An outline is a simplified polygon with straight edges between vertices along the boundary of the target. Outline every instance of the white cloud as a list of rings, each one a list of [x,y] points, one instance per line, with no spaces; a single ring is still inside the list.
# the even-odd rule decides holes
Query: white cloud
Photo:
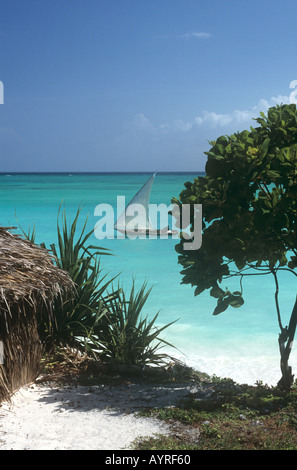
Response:
[[[280,95],[278,97],[273,97],[268,101],[264,99],[259,100],[258,104],[249,109],[241,110],[235,110],[229,113],[222,114],[214,112],[204,111],[198,116],[193,119],[192,123],[179,120],[179,127],[175,126],[175,129],[185,130],[189,131],[195,127],[199,127],[206,124],[209,127],[224,127],[232,125],[242,125],[250,123],[252,124],[252,120],[258,117],[262,110],[265,114],[269,108],[278,104],[290,104],[290,99],[288,96]]]
[[[219,113],[212,111],[204,111],[199,115],[190,120],[177,119],[171,123],[162,123],[158,125],[153,124],[143,113],[136,115],[133,121],[133,128],[143,132],[158,135],[171,133],[172,134],[183,134],[195,131],[203,127],[209,129],[221,128],[235,131],[247,127],[255,125],[253,119],[259,117],[259,114],[262,110],[265,114],[269,108],[278,104],[286,104],[290,103],[290,99],[288,96],[279,95],[279,96],[270,98],[270,100],[263,99],[259,100],[258,104],[249,109],[241,110],[238,109],[228,113]]]
[[[220,135],[229,135],[258,125],[253,119],[259,117],[262,110],[266,115],[268,110],[272,106],[283,103],[290,103],[289,97],[281,95],[259,100],[257,104],[238,109],[232,109],[228,112],[218,112],[215,107],[213,110],[198,111],[191,116],[185,114],[166,119],[154,114],[150,115],[143,109],[126,123],[121,134],[111,142],[114,150],[119,154],[124,155],[128,162],[135,162],[130,164],[130,168],[139,165],[140,158],[144,163],[145,168],[154,167],[164,170],[179,171],[182,167],[184,171],[197,169],[203,171],[206,160],[205,151],[208,147],[208,142],[215,139]]]
[[[173,126],[177,131],[185,132],[189,132],[193,127],[193,122],[186,122],[182,120],[178,119],[179,120],[176,120]]]
[[[224,114],[220,114],[213,112],[204,111],[200,117],[194,119],[197,125],[208,124],[213,127],[222,127],[231,125],[239,125],[243,124],[252,123],[252,120],[258,117],[261,111],[265,113],[267,112],[269,108],[278,104],[287,104],[290,102],[289,97],[281,95],[272,98],[268,101],[264,99],[259,100],[258,104],[249,109],[243,110],[234,110],[233,112]]]
[[[20,137],[18,133],[14,129],[6,127],[1,127],[0,130],[0,139],[12,140],[17,139]]]
[[[182,35],[180,35],[177,37],[188,40],[192,38],[205,39],[211,38],[212,34],[205,32],[189,32],[191,33],[186,33]]]
[[[136,129],[147,132],[154,132],[157,130],[149,120],[143,113],[140,113],[135,116],[133,121],[133,125]]]
[[[277,105],[284,104],[289,104],[290,102],[290,97],[282,95],[278,95],[277,97],[272,97],[271,99],[272,105],[274,105],[279,104]]]
[[[231,114],[221,114],[214,112],[203,111],[202,116],[199,116],[194,118],[194,122],[196,126],[200,126],[204,124],[207,124],[211,126],[217,127],[229,125],[232,121],[233,117]]]

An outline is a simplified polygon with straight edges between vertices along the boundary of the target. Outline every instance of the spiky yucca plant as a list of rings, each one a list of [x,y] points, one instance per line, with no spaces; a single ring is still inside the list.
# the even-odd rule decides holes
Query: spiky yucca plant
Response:
[[[120,287],[103,302],[108,313],[103,320],[105,330],[94,336],[101,338],[103,347],[102,357],[119,364],[133,365],[158,364],[162,363],[168,356],[167,354],[161,354],[159,351],[164,345],[173,346],[159,336],[161,332],[174,323],[174,321],[160,328],[155,327],[159,312],[150,320],[148,316],[142,317],[142,310],[151,292],[152,288],[147,289],[146,281],[137,292],[136,292],[134,279],[129,297]]]
[[[82,228],[78,232],[78,224],[81,208],[77,212],[72,223],[68,226],[65,210],[61,213],[60,205],[57,223],[57,233],[58,243],[50,245],[51,250],[55,257],[57,266],[67,272],[76,285],[76,293],[65,298],[57,298],[53,307],[54,321],[40,325],[40,334],[48,349],[58,346],[68,346],[91,353],[105,360],[121,364],[132,365],[159,364],[169,356],[158,351],[165,345],[174,347],[159,337],[160,333],[174,323],[174,321],[160,328],[156,327],[157,314],[150,320],[148,316],[141,318],[142,310],[152,289],[147,289],[147,283],[143,284],[139,291],[135,291],[134,279],[128,299],[120,285],[117,290],[110,287],[117,276],[107,279],[107,274],[103,275],[100,263],[100,256],[113,254],[108,250],[87,243],[94,230],[86,233],[87,218]],[[23,231],[26,237],[34,242],[36,233],[35,228],[26,235]]]
[[[111,254],[108,249],[87,244],[90,237],[93,233],[93,230],[86,233],[87,217],[81,230],[77,235],[78,222],[81,211],[79,207],[73,221],[68,227],[65,209],[62,213],[60,222],[59,223],[60,210],[59,210],[57,227],[58,245],[50,245],[53,253],[57,260],[57,265],[62,269],[66,270],[76,285],[76,295],[62,300],[57,299],[55,307],[55,322],[52,326],[51,338],[53,339],[55,344],[74,345],[74,346],[83,347],[88,350],[92,349],[92,342],[90,341],[94,333],[94,329],[100,320],[105,314],[104,303],[104,297],[107,288],[114,279],[107,279],[107,274],[103,275],[101,270],[100,259],[101,255]]]
[[[107,275],[102,274],[100,259],[101,255],[112,254],[108,249],[87,244],[94,230],[86,232],[87,217],[82,228],[78,231],[78,223],[82,208],[78,209],[72,223],[68,225],[65,208],[62,212],[60,205],[57,221],[57,244],[51,244],[50,247],[58,267],[68,272],[76,287],[75,295],[69,294],[67,298],[56,298],[53,308],[53,322],[40,324],[40,334],[48,349],[62,345],[90,351],[93,344],[91,340],[95,327],[105,313],[103,299],[107,288],[114,279],[107,279]],[[36,235],[35,228],[26,233],[22,229],[24,235],[34,243]],[[42,247],[47,248],[44,242]]]

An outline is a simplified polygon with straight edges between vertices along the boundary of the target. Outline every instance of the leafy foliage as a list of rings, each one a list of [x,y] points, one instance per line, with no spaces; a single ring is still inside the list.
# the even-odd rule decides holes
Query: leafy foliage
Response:
[[[143,307],[151,291],[146,289],[146,282],[137,292],[133,283],[129,298],[127,298],[122,288],[114,289],[111,285],[118,276],[107,278],[107,274],[103,275],[100,260],[102,255],[111,255],[110,251],[101,247],[94,246],[87,243],[94,231],[86,232],[87,218],[79,232],[78,225],[81,208],[78,209],[73,221],[68,225],[65,210],[61,213],[60,207],[57,224],[57,232],[58,244],[49,246],[55,257],[57,266],[67,272],[76,285],[76,293],[70,293],[67,298],[57,298],[53,307],[53,322],[40,324],[39,328],[42,339],[49,350],[61,346],[72,347],[76,349],[86,351],[105,360],[127,365],[143,365],[147,363],[161,363],[168,355],[159,353],[159,348],[168,343],[159,337],[160,333],[174,322],[160,328],[155,327],[158,314],[151,319],[141,317]],[[36,234],[35,228],[27,234],[22,230],[24,235],[34,242]]]
[[[95,342],[98,347],[103,348],[103,352],[101,356],[118,364],[139,365],[145,365],[146,363],[155,364],[161,363],[167,356],[159,352],[160,347],[167,345],[172,346],[159,336],[161,332],[175,322],[172,322],[160,328],[156,328],[157,313],[151,320],[147,316],[142,318],[142,311],[150,293],[152,288],[148,289],[145,282],[136,293],[134,280],[132,286],[129,297],[127,297],[123,289],[119,288],[114,295],[114,292],[103,302],[108,313],[99,325],[95,329],[95,334],[99,339],[99,344]],[[104,324],[104,329],[98,332],[102,327]]]
[[[219,285],[223,280],[234,275],[245,274],[250,267],[259,268],[258,273],[285,267],[293,270],[297,265],[297,245],[296,240],[297,204],[297,119],[296,104],[278,106],[269,110],[267,118],[263,113],[256,121],[261,126],[229,136],[222,136],[212,143],[211,149],[207,152],[206,175],[185,184],[186,189],[182,191],[178,199],[172,199],[176,204],[203,204],[203,231],[202,246],[198,251],[183,250],[183,240],[175,247],[179,255],[179,262],[182,266],[183,283],[189,283],[195,287],[195,296],[209,288],[211,295],[218,299],[221,311],[229,305],[238,308],[243,302],[240,292],[231,293],[222,289]],[[191,225],[195,221],[192,214]]]
[[[203,218],[202,247],[198,250],[184,250],[182,238],[176,248],[182,268],[182,282],[195,287],[195,296],[209,289],[212,296],[217,299],[217,305],[214,311],[215,315],[222,313],[230,306],[237,308],[244,303],[242,295],[242,280],[245,275],[256,274],[273,274],[276,285],[276,303],[281,334],[280,352],[285,349],[284,344],[287,340],[286,351],[282,358],[287,361],[290,350],[290,344],[294,336],[297,319],[297,304],[292,314],[289,327],[282,327],[277,297],[278,291],[277,272],[286,269],[296,275],[297,259],[297,115],[295,104],[272,107],[268,110],[267,117],[262,112],[256,120],[259,126],[230,136],[220,136],[206,153],[207,157],[205,176],[196,178],[193,182],[187,182],[178,199],[174,198],[172,202],[179,204],[202,204]],[[240,276],[240,289],[232,293],[226,288],[221,287],[222,282],[234,276]],[[193,210],[189,226],[194,227],[195,214]]]
[[[79,207],[72,223],[68,225],[65,210],[58,214],[57,231],[58,245],[52,244],[51,249],[56,259],[57,266],[67,272],[76,285],[76,292],[69,294],[67,298],[57,298],[54,307],[54,321],[49,325],[43,325],[43,336],[48,345],[58,345],[73,346],[82,349],[90,350],[95,327],[104,315],[103,302],[107,287],[111,284],[113,278],[107,280],[101,269],[99,256],[112,254],[104,248],[94,246],[86,244],[94,231],[86,232],[87,218],[82,228],[78,234],[78,222],[81,210]]]

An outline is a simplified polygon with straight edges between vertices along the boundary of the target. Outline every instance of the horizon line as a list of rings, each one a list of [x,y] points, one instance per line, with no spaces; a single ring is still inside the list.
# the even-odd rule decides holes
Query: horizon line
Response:
[[[70,175],[75,174],[154,174],[154,171],[150,171],[144,170],[146,171],[0,171],[0,175],[5,175],[28,174],[66,174]],[[158,171],[157,174],[187,174],[191,173],[195,174],[200,173],[205,173],[205,170],[190,170],[188,171]]]

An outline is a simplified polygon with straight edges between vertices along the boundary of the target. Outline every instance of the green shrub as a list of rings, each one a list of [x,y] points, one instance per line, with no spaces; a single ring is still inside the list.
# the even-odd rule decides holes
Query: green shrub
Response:
[[[147,289],[147,285],[145,282],[138,291],[135,291],[135,283],[133,282],[129,297],[127,298],[124,290],[120,288],[116,291],[104,302],[106,309],[109,313],[103,318],[99,328],[104,324],[105,328],[96,335],[101,341],[103,348],[102,357],[119,364],[125,364],[141,366],[147,364],[158,364],[163,362],[168,356],[159,352],[160,348],[166,345],[172,346],[159,336],[161,332],[175,322],[172,322],[160,328],[156,328],[156,321],[158,317],[158,312],[151,320],[147,316],[142,318],[141,314],[146,301],[152,289]],[[98,325],[96,325],[95,332],[98,330]]]
[[[78,232],[78,221],[82,208],[78,209],[72,223],[68,226],[65,210],[61,211],[60,205],[57,222],[57,235],[58,243],[49,245],[54,256],[57,267],[66,271],[74,282],[76,288],[75,293],[71,292],[65,296],[56,298],[53,308],[53,320],[49,323],[40,324],[40,335],[48,350],[58,346],[69,346],[81,350],[86,350],[90,352],[93,348],[92,337],[94,329],[104,314],[103,300],[107,288],[114,279],[107,280],[101,269],[99,256],[111,254],[109,250],[88,244],[89,239],[94,230],[86,233],[87,217],[81,230]],[[34,228],[33,230],[24,235],[33,242],[35,242],[36,232]],[[42,243],[43,247],[48,249],[46,245]]]
[[[57,266],[67,272],[76,285],[76,292],[56,299],[53,308],[53,321],[39,325],[41,337],[48,351],[58,346],[65,346],[88,352],[119,364],[142,365],[149,363],[157,364],[163,361],[167,355],[158,352],[161,347],[168,343],[159,337],[160,333],[174,322],[160,328],[155,326],[158,314],[151,319],[141,317],[142,309],[151,291],[146,289],[146,283],[135,293],[134,282],[128,300],[122,288],[113,289],[110,294],[108,290],[117,276],[107,279],[107,274],[103,275],[100,262],[101,255],[110,255],[111,251],[87,243],[94,230],[86,232],[87,218],[82,228],[79,232],[78,225],[81,207],[77,211],[72,223],[68,226],[65,210],[61,213],[60,206],[57,223],[57,233],[58,243],[50,245],[51,251],[55,257]],[[36,234],[35,228],[27,234],[23,231],[24,235],[34,243]],[[43,242],[42,247],[47,248]]]

